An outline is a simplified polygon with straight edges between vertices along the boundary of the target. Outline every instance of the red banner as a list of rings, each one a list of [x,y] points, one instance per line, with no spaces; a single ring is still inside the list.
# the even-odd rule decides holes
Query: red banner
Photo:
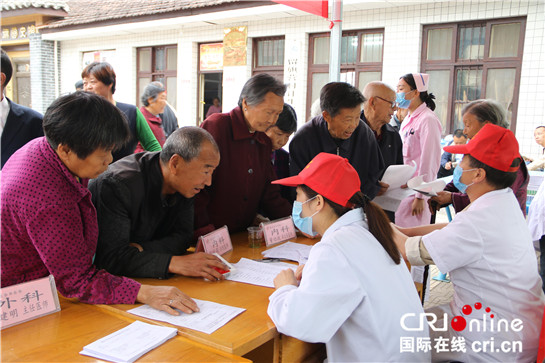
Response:
[[[320,16],[327,19],[328,17],[328,0],[272,0],[273,2],[289,6],[306,12]]]

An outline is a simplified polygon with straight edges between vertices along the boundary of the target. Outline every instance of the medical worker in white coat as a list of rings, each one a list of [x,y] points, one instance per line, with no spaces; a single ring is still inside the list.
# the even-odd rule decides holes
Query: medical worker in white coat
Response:
[[[451,153],[464,154],[462,161],[454,170],[453,181],[456,187],[469,196],[471,204],[455,216],[452,222],[404,229],[400,227],[396,235],[396,242],[400,250],[412,265],[435,264],[442,271],[449,271],[454,291],[453,300],[448,304],[427,310],[442,320],[447,313],[448,331],[429,331],[433,340],[441,338],[450,342],[463,340],[466,352],[449,349],[438,351],[432,349],[432,361],[492,362],[536,362],[538,343],[545,302],[537,269],[537,263],[531,236],[515,196],[509,187],[515,181],[521,160],[518,143],[512,131],[493,124],[486,124],[467,144],[446,146],[444,150]]]
[[[294,224],[302,231],[309,235],[322,234],[322,239],[312,249],[299,282],[292,270],[284,270],[274,280],[276,290],[270,297],[268,312],[279,332],[309,342],[325,342],[329,362],[396,361],[426,362],[430,359],[429,352],[416,351],[417,340],[428,339],[428,326],[419,327],[418,318],[423,311],[414,284],[393,240],[393,230],[385,213],[360,192],[360,179],[348,160],[336,155],[321,152],[296,176],[275,181],[278,185],[297,186],[297,197],[293,209]],[[412,348],[401,343],[412,339]]]

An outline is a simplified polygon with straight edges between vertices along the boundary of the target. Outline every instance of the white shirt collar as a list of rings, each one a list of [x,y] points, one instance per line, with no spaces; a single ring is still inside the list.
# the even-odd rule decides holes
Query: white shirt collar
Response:
[[[358,208],[349,211],[337,219],[326,231],[322,237],[323,238],[334,232],[344,226],[356,223],[361,223],[365,229],[368,229],[367,223],[365,218],[366,218],[362,208]]]
[[[0,136],[3,132],[3,130],[7,121],[7,118],[10,110],[10,106],[6,96],[2,96],[4,97],[0,103]]]

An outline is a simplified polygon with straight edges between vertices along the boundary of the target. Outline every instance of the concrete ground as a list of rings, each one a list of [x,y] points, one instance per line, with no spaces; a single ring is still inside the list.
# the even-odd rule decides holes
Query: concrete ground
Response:
[[[425,309],[435,306],[442,305],[450,302],[452,299],[454,291],[450,282],[443,282],[432,279],[439,274],[438,268],[434,265],[430,265],[430,276],[432,277],[430,287],[429,298],[424,304]],[[448,279],[448,273],[447,276]]]

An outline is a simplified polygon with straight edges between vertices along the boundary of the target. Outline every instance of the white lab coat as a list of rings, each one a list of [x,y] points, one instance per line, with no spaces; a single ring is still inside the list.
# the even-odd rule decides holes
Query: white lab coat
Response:
[[[313,246],[299,287],[290,285],[280,288],[271,295],[268,313],[279,332],[309,342],[325,342],[329,362],[396,361],[430,361],[429,353],[400,353],[400,337],[428,337],[427,325],[423,331],[411,332],[401,329],[400,320],[405,313],[421,314],[423,310],[408,270],[403,260],[397,266],[376,239],[370,233],[361,208],[345,213],[328,229],[320,242]],[[413,318],[409,323],[417,321]]]
[[[471,331],[467,328],[458,333],[468,341],[486,341],[493,337],[498,348],[502,341],[523,341],[523,353],[512,352],[474,353],[468,348],[470,361],[493,360],[519,362],[535,361],[545,301],[541,280],[538,274],[536,257],[529,231],[519,205],[511,189],[507,188],[486,193],[478,198],[465,210],[457,214],[452,221],[444,228],[423,236],[422,241],[440,271],[449,271],[454,291],[454,297],[450,305],[452,316],[464,316],[461,312],[464,305],[474,306],[479,301],[483,306],[479,311],[474,308],[471,314],[464,317],[468,321],[473,318],[482,321],[484,313],[487,317],[494,313],[493,320],[506,319],[509,324],[516,318],[523,320],[523,328],[520,333],[511,329],[507,332]],[[490,307],[491,313],[484,312],[485,307]]]

